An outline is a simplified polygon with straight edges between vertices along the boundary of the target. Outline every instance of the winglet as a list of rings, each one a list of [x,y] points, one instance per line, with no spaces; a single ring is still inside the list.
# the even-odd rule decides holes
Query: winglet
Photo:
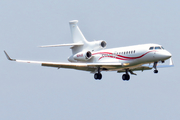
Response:
[[[8,60],[12,61],[16,61],[16,59],[11,59],[7,53],[6,52],[5,50],[4,52]]]

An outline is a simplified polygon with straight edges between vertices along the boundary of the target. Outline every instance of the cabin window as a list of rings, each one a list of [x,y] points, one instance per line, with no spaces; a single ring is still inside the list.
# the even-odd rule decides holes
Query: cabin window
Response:
[[[131,54],[135,53],[135,50],[131,50],[131,51],[117,52],[113,53],[113,55],[120,55]],[[109,57],[109,54],[108,55]]]

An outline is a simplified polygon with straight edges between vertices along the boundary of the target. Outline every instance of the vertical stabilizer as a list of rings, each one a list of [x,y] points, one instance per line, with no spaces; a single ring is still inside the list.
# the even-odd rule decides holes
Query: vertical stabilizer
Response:
[[[71,31],[72,38],[74,43],[87,43],[87,40],[86,39],[77,25],[78,21],[79,20],[73,20],[69,22],[70,27]]]

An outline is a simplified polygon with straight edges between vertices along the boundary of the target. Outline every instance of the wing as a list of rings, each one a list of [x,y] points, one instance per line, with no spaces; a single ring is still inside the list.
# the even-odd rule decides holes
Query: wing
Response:
[[[86,71],[97,72],[97,68],[101,68],[101,71],[117,71],[118,73],[125,72],[125,70],[122,65],[121,63],[70,63],[54,62],[37,61],[23,60],[18,60],[10,58],[8,54],[4,51],[8,60],[13,61],[27,63],[31,63],[40,64],[42,66],[51,67],[55,67],[59,69],[60,68],[64,68],[80,70]],[[129,67],[129,72],[132,74],[136,74],[132,72],[134,71],[138,71],[151,70],[153,67],[153,65],[149,64],[144,64],[139,66],[133,67]],[[170,60],[170,64],[168,65],[157,65],[157,68],[168,67],[172,67],[174,66],[171,57]]]
[[[53,62],[37,61],[23,60],[19,60],[10,58],[8,54],[7,55],[6,51],[4,51],[6,56],[8,60],[13,61],[27,63],[31,63],[40,64],[42,66],[51,67],[55,67],[59,69],[59,68],[63,68],[74,69],[88,71],[95,72],[98,70],[96,69],[100,67],[102,71],[108,71],[110,69],[114,69],[118,67],[122,67],[121,63],[67,63],[57,62]]]

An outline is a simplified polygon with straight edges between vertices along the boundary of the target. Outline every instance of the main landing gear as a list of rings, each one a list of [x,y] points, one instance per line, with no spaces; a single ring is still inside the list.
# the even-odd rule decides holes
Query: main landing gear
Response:
[[[103,79],[102,78],[102,74],[100,73],[95,73],[94,75],[94,79],[99,80]]]
[[[98,73],[95,73],[94,75],[94,79],[99,80],[103,79],[102,78],[102,74],[100,72],[100,68],[98,68]]]
[[[122,75],[122,79],[125,81],[129,81],[130,77],[129,73],[128,75],[128,70],[126,70],[126,74],[124,74]]]
[[[154,62],[153,68],[155,69],[154,72],[154,73],[158,73],[157,66],[157,62]]]
[[[128,74],[124,74],[123,73],[122,78],[125,82],[127,79],[127,82],[130,78],[130,75]]]

